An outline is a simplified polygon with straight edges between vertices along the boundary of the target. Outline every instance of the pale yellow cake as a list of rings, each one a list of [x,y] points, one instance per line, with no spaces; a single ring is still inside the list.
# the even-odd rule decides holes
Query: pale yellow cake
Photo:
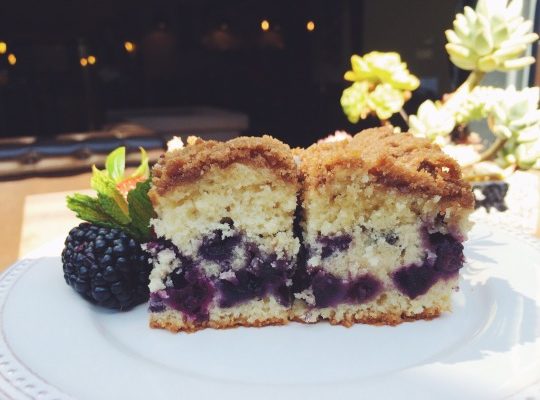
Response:
[[[300,168],[302,180],[302,224],[305,261],[297,273],[293,319],[305,322],[315,322],[322,319],[338,324],[349,325],[355,322],[395,324],[405,320],[435,317],[451,309],[451,294],[458,285],[458,271],[463,264],[462,243],[469,228],[468,216],[473,209],[474,199],[469,185],[462,180],[459,166],[435,145],[406,133],[395,133],[389,128],[374,128],[337,142],[319,143],[297,153],[301,159]]]
[[[300,241],[293,235],[293,222],[299,188],[296,165],[289,147],[275,139],[266,136],[261,138],[242,137],[226,142],[206,141],[191,139],[188,147],[164,154],[153,170],[153,185],[150,195],[157,217],[152,222],[157,239],[145,246],[153,256],[154,265],[150,278],[150,326],[177,331],[192,331],[206,327],[221,328],[239,325],[252,326],[287,323],[292,299],[292,279]]]
[[[356,322],[393,325],[408,320],[433,318],[451,309],[451,295],[458,286],[458,272],[464,262],[463,245],[469,226],[468,216],[475,206],[471,187],[462,179],[459,166],[435,145],[406,133],[395,133],[389,128],[375,128],[329,143],[318,143],[306,149],[292,149],[276,139],[243,137],[226,142],[203,141],[191,138],[189,147],[165,153],[153,170],[153,182],[150,195],[157,217],[151,221],[157,239],[144,245],[154,261],[150,278],[150,326],[177,331],[193,331],[207,327],[258,326],[286,323],[291,320],[310,323],[322,320],[349,326]]]

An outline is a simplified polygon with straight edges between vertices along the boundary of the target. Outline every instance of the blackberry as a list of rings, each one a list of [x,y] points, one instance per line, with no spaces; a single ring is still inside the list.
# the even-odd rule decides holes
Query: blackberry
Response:
[[[151,267],[149,263],[149,255],[141,249],[140,243],[145,243],[151,240],[150,220],[155,215],[148,193],[151,183],[147,153],[141,148],[141,163],[134,172],[128,175],[125,169],[126,147],[119,147],[107,156],[104,171],[93,165],[90,185],[98,194],[94,197],[77,193],[67,197],[67,205],[80,219],[87,221],[72,229],[66,239],[62,257],[64,280],[84,298],[97,305],[113,309],[126,310],[148,300],[149,294],[148,284]]]
[[[509,186],[507,182],[501,181],[488,181],[484,182],[473,182],[473,190],[476,198],[475,207],[477,209],[483,206],[487,212],[490,212],[492,207],[501,212],[505,212],[508,208],[505,201]]]
[[[77,227],[73,228],[67,236],[62,254],[62,259],[65,282],[85,299],[97,305],[112,309],[127,310],[136,305],[147,301],[149,296],[149,275],[151,268],[147,255],[141,248],[140,243],[120,229],[116,228],[107,228],[88,223],[82,223]]]

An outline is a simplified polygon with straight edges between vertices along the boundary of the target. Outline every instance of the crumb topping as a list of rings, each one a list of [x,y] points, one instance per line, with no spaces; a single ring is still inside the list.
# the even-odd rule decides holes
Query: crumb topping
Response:
[[[241,163],[272,170],[276,176],[286,181],[297,183],[298,172],[289,146],[269,136],[261,137],[239,137],[226,142],[208,141],[193,137],[188,138],[188,146],[163,154],[152,170],[153,180],[153,186],[151,190],[159,195],[163,195],[178,185],[194,181],[201,177],[207,171],[213,167],[225,168],[234,163]]]
[[[441,196],[445,200],[458,201],[463,207],[473,208],[474,200],[470,185],[463,180],[460,168],[456,161],[442,152],[441,148],[425,139],[415,137],[408,133],[394,133],[391,127],[365,129],[351,138],[337,142],[317,143],[298,153],[301,157],[300,169],[307,188],[323,185],[332,179],[336,169],[352,169],[366,172],[375,182],[407,192]]]

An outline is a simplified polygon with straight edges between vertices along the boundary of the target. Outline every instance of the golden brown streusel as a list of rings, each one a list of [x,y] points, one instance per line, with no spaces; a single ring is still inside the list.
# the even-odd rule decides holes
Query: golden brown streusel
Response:
[[[366,129],[352,138],[337,142],[315,144],[303,151],[298,152],[301,158],[300,168],[306,187],[316,187],[332,180],[336,169],[352,169],[365,172],[371,176],[374,181],[389,187],[394,187],[404,192],[423,193],[433,196],[439,195],[445,200],[456,201],[464,207],[468,208],[472,207],[474,200],[470,185],[462,179],[460,167],[455,160],[443,153],[440,147],[425,139],[415,137],[409,133],[395,133],[388,127]]]
[[[286,181],[297,182],[297,170],[289,146],[269,136],[262,137],[239,137],[226,142],[206,141],[199,139],[190,141],[190,145],[184,148],[165,153],[154,167],[152,172],[153,178],[150,196],[152,198],[157,195],[161,196],[181,184],[194,181],[203,175],[207,171],[213,167],[225,168],[234,163],[241,163],[248,164],[254,167],[262,167],[272,169],[277,176]]]

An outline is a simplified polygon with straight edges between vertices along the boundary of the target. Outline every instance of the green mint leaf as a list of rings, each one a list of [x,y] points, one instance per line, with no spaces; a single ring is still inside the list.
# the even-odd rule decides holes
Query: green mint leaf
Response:
[[[128,216],[128,207],[126,201],[120,192],[117,188],[115,183],[113,179],[104,171],[100,171],[93,165],[93,173],[91,179],[91,187],[98,192],[98,196],[104,197],[112,199],[114,203],[116,203],[117,207],[124,216]],[[106,203],[111,204],[111,209],[112,207],[111,201]]]
[[[149,166],[149,161],[148,156],[144,148],[140,147],[139,147],[141,154],[141,160],[140,164],[133,174],[131,176],[132,178],[145,177],[145,178],[149,177],[150,173]]]
[[[150,188],[151,179],[149,177],[146,181],[137,183],[136,188],[130,191],[127,196],[128,200],[129,214],[131,218],[131,227],[140,233],[140,237],[144,240],[148,240],[151,236],[150,227],[150,219],[154,217],[154,211],[150,200],[148,196],[148,192]]]
[[[109,176],[114,182],[118,182],[123,179],[125,168],[125,160],[126,150],[123,146],[117,148],[108,155],[106,159],[106,170]]]
[[[89,196],[76,193],[71,196],[67,196],[67,207],[71,210],[75,212],[77,217],[88,222],[107,227],[116,227],[116,224],[110,220],[110,216],[101,208],[98,200]]]
[[[130,177],[125,177],[125,159],[126,151],[125,147],[119,147],[107,156],[105,170],[100,170],[93,165],[92,171],[91,186],[97,193],[97,198],[80,194],[76,194],[67,197],[67,206],[76,213],[77,217],[100,226],[121,229],[134,238],[142,242],[151,238],[150,220],[155,214],[148,193],[151,183],[148,155],[144,149],[140,147],[141,155],[141,161],[139,166]],[[126,199],[120,190],[128,190],[135,181],[139,181],[134,189],[128,192]]]
[[[114,198],[98,193],[98,201],[101,209],[107,213],[112,221],[116,222],[117,225],[126,225],[130,223],[131,219],[128,215],[124,213]]]

